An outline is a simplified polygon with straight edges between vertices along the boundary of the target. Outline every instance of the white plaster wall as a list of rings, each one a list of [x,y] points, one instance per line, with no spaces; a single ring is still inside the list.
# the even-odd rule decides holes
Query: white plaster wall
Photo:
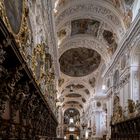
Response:
[[[133,10],[133,19],[131,20],[134,20],[136,16],[137,15],[140,8],[140,0],[135,0],[133,8],[132,12]]]

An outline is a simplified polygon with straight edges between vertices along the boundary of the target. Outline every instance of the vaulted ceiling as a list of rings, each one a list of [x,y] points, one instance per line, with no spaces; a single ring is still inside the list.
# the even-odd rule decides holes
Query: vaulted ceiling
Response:
[[[96,94],[97,87],[98,84],[104,69],[107,67],[112,57],[115,53],[117,49],[119,43],[126,31],[129,26],[132,19],[132,14],[130,10],[134,0],[73,0],[56,0],[54,12],[55,12],[55,22],[57,35],[58,45],[59,59],[61,75],[58,86],[59,94],[59,98],[62,103],[63,108],[76,108],[81,110],[88,100],[88,99]]]

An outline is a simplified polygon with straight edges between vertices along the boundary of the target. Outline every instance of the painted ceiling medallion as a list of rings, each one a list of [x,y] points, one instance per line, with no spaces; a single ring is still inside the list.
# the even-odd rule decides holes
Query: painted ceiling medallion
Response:
[[[8,20],[12,30],[15,34],[18,34],[19,33],[22,21],[23,7],[23,0],[4,0],[5,9]]]
[[[80,103],[77,101],[69,101],[65,103],[68,104],[75,105]]]
[[[82,48],[81,47],[77,48],[73,48],[63,53],[59,60],[60,64],[60,68],[63,73],[70,76],[74,77],[78,77],[85,76],[91,73],[97,69],[101,61],[101,56],[94,50],[86,48]]]

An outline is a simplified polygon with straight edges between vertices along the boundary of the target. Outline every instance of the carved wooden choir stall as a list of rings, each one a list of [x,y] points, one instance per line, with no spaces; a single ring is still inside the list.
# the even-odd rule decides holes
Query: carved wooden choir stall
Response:
[[[136,104],[135,103],[133,100],[129,99],[128,100],[128,106],[126,110],[124,111],[120,105],[120,100],[118,96],[114,96],[114,104],[112,120],[111,125],[111,140],[140,140],[140,103],[138,100]]]
[[[48,104],[44,98],[37,84],[34,79],[30,69],[28,68],[26,63],[19,51],[18,46],[15,41],[14,38],[8,31],[2,20],[0,18],[0,139],[28,139],[28,140],[39,139],[39,137],[44,137],[44,139],[55,140],[56,138],[56,133],[57,121],[55,117]]]

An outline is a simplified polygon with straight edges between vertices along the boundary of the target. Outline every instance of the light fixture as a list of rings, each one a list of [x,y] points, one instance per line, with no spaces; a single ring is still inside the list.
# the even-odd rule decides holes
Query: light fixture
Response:
[[[75,130],[75,127],[69,127],[69,131],[72,132],[76,131]]]
[[[66,136],[64,136],[64,139],[66,139]]]
[[[79,140],[79,136],[77,136],[77,140]]]
[[[105,90],[106,88],[106,86],[104,85],[102,85],[102,90]]]
[[[70,124],[73,123],[74,123],[74,122],[73,118],[70,118],[69,120]]]
[[[88,139],[88,131],[86,131],[85,134],[85,138]]]

